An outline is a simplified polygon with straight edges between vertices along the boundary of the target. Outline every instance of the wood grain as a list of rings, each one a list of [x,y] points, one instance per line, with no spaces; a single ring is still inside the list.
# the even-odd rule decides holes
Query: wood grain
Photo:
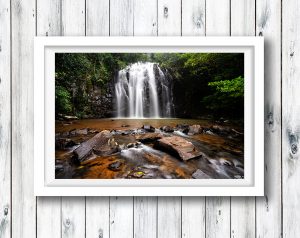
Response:
[[[182,35],[185,36],[204,36],[205,34],[206,23],[205,10],[205,0],[183,0],[182,3]]]
[[[282,193],[283,215],[282,213],[283,225],[282,230],[284,238],[291,237],[298,237],[300,233],[300,216],[298,212],[300,206],[299,195],[300,197],[299,182],[300,177],[299,158],[299,147],[300,127],[299,118],[300,114],[299,99],[298,99],[300,87],[299,57],[300,51],[299,43],[300,31],[299,19],[300,15],[299,12],[300,6],[299,1],[291,0],[283,2],[282,14],[282,33],[284,36],[282,39],[282,106],[282,121],[283,119],[282,128]]]
[[[299,3],[295,0],[280,1],[262,0],[251,1],[227,0],[141,0],[68,0],[24,1],[16,0],[8,1],[0,0],[0,103],[1,107],[0,122],[0,237],[148,237],[205,237],[244,237],[297,237],[300,232],[299,217],[296,211],[299,207],[299,190],[297,184],[299,177],[298,159],[299,133],[299,108],[297,94],[299,86],[298,48],[299,30]],[[33,38],[34,34],[47,36],[60,35],[182,35],[255,35],[254,26],[257,34],[265,37],[265,181],[265,197],[256,199],[256,208],[252,198],[230,198],[215,198],[201,198],[153,198],[149,197],[105,198],[90,197],[66,198],[36,198],[33,195]],[[281,74],[282,78],[282,108],[283,120],[281,129]],[[282,73],[281,70],[281,52],[282,54]],[[281,148],[281,133],[283,138]]]
[[[133,34],[133,0],[110,0],[110,35],[113,36],[132,36]]]
[[[110,200],[110,238],[132,238],[133,236],[133,198],[131,197],[111,197]]]
[[[108,238],[109,236],[109,197],[87,197],[86,200],[86,237]]]
[[[181,198],[179,197],[159,197],[158,200],[158,218],[157,222],[158,226],[157,228],[158,230],[157,237],[160,238],[181,238]]]
[[[257,237],[281,237],[282,222],[281,217],[281,0],[272,1],[268,0],[258,0],[256,3],[256,35],[264,36],[265,44],[265,71],[264,75],[265,79],[265,161],[265,196],[256,199],[256,231]]]
[[[158,0],[158,35],[161,36],[176,36],[181,35],[181,0]]]
[[[255,237],[255,198],[251,197],[231,197],[231,238],[242,237]],[[231,36],[255,36],[255,2],[251,0],[240,1],[238,0],[231,0]]]
[[[10,33],[10,4],[8,1],[0,0],[0,20],[1,24],[0,31],[0,104],[1,108],[0,117],[0,192],[0,237],[7,238],[11,236],[11,183],[10,175],[11,173],[11,83],[10,66],[11,68],[10,59],[11,55],[10,48],[11,50]]]
[[[109,0],[86,0],[86,35],[89,36],[108,36],[109,34]]]
[[[12,154],[12,164],[11,168],[12,178],[12,214],[12,237],[30,237],[34,238],[36,235],[36,199],[33,193],[33,129],[34,131],[33,122],[33,38],[35,35],[35,20],[36,16],[35,1],[31,0],[26,1],[14,0],[11,3],[11,30],[11,43],[12,45],[11,52],[12,98]]]

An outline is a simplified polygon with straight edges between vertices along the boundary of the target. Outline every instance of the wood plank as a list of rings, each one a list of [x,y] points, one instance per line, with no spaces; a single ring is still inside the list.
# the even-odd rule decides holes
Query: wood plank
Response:
[[[182,238],[201,237],[205,237],[205,197],[182,197]],[[205,0],[182,0],[182,36],[205,36]]]
[[[37,230],[37,237],[47,237],[47,236],[55,238],[57,237],[61,237],[61,197],[37,197],[37,222],[36,226]],[[59,0],[53,0],[43,1],[39,0],[37,3],[37,20],[36,24],[37,28],[37,36],[57,36],[61,34],[61,5]]]
[[[62,0],[62,10],[61,8],[62,14],[62,35],[69,36],[80,36],[85,35],[85,0]]]
[[[91,237],[108,238],[109,236],[109,197],[87,197],[86,200],[86,237]]]
[[[249,0],[239,1],[241,0],[231,0],[231,35],[236,36],[254,36],[255,34],[255,26],[255,1]]]
[[[10,2],[8,1],[0,0],[0,20],[1,24],[0,31],[0,103],[1,107],[0,120],[0,132],[1,136],[0,143],[0,214],[0,237],[6,238],[11,237],[11,189],[10,191],[11,183],[10,175],[11,173],[11,93],[10,56],[11,58],[10,49],[11,45],[10,38]]]
[[[38,197],[37,202],[37,222],[36,226],[37,232],[37,237],[42,238],[47,237],[56,238],[60,238],[61,236],[61,197]]]
[[[299,122],[300,110],[300,103],[299,99],[300,85],[299,59],[300,49],[299,45],[300,29],[299,22],[300,16],[299,12],[300,6],[299,1],[294,0],[282,1],[282,85],[282,154],[282,194],[283,214],[282,212],[283,225],[282,229],[283,237],[299,237],[300,231],[300,216],[298,212],[300,206],[299,195],[300,197],[299,181],[300,177],[299,158],[299,148],[300,126]]]
[[[159,197],[158,200],[158,217],[157,224],[158,232],[157,237],[160,238],[181,238],[181,198],[179,197]]]
[[[79,238],[85,237],[85,218],[86,220],[85,211],[85,197],[62,197],[62,217],[61,222],[62,238],[66,237]],[[85,36],[85,0],[62,0],[62,34],[69,36]]]
[[[183,0],[182,3],[182,35],[185,36],[204,36],[205,34],[205,24],[206,26],[205,17],[205,0]]]
[[[85,198],[83,197],[62,197],[62,218],[61,220],[62,224],[61,233],[62,231],[61,237],[64,238],[81,238],[85,237]]]
[[[131,197],[111,197],[110,200],[110,238],[132,238],[133,236],[133,198]]]
[[[86,3],[86,35],[89,36],[108,36],[109,34],[109,0],[87,0]]]
[[[133,0],[110,0],[110,35],[113,36],[132,36],[133,34]]]
[[[182,200],[182,238],[201,237],[205,237],[205,218],[206,220],[205,213],[205,197],[183,197]]]
[[[11,1],[11,24],[12,34],[11,38],[12,46],[12,62],[11,66],[12,80],[12,172],[12,237],[36,237],[36,199],[33,192],[33,130],[33,52],[33,37],[35,34],[35,24],[36,12],[34,0],[23,1],[17,0]]]
[[[206,35],[209,36],[226,36],[230,35],[230,0],[208,0],[210,1],[206,1]]]
[[[230,197],[208,197],[206,200],[206,237],[223,237],[230,237]],[[206,35],[211,36],[226,36],[230,35],[230,0],[211,0],[206,2]]]
[[[135,197],[134,200],[134,237],[152,238],[156,238],[157,236],[157,201],[158,201],[157,197]]]
[[[251,197],[231,197],[231,237],[255,237],[255,198]],[[231,35],[236,36],[255,36],[255,2],[251,0],[240,1],[238,0],[231,0]]]
[[[153,238],[157,238],[157,197],[135,197],[134,200],[134,237]],[[157,0],[134,0],[134,36],[157,36]]]
[[[168,36],[181,35],[181,0],[158,0],[158,35],[161,36]]]
[[[158,197],[157,212],[157,238],[165,238],[170,237],[174,238],[181,237],[181,197]],[[169,35],[181,35],[181,0],[158,0],[158,36]]]
[[[230,198],[226,197],[210,197],[206,199],[206,236],[207,238],[226,237],[230,237]]]
[[[156,36],[157,34],[157,0],[134,0],[134,35],[137,36]]]
[[[257,237],[280,237],[281,235],[281,176],[281,90],[281,1],[277,0],[273,1],[269,0],[258,0],[256,3],[256,21],[257,25],[256,35],[264,35],[265,43],[265,116],[265,175],[265,196],[256,199],[256,232]]]
[[[86,237],[90,237],[109,238],[109,197],[86,197]],[[100,1],[94,0],[87,0],[86,5],[86,32],[87,36],[105,36],[109,35],[109,0]]]

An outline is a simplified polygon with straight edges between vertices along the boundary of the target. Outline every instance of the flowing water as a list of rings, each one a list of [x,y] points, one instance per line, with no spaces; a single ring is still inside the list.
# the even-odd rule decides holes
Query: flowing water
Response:
[[[75,165],[71,163],[72,152],[77,146],[72,147],[60,150],[56,149],[56,178],[93,178],[97,179],[128,178],[137,178],[141,173],[143,178],[154,179],[158,178],[173,179],[190,179],[195,171],[199,169],[211,177],[216,179],[243,178],[244,172],[244,146],[243,137],[232,138],[229,136],[224,136],[204,133],[196,135],[188,135],[176,130],[172,133],[165,133],[159,130],[162,126],[168,125],[175,128],[177,124],[184,124],[193,125],[197,124],[208,128],[215,123],[207,120],[189,119],[128,119],[94,119],[78,120],[71,122],[56,122],[56,133],[62,135],[73,130],[87,128],[91,131],[96,131],[109,130],[115,133],[115,138],[120,144],[134,141],[134,135],[145,124],[151,125],[156,128],[157,132],[167,136],[175,135],[180,136],[193,143],[196,148],[204,153],[206,157],[192,159],[187,161],[183,161],[165,152],[153,148],[153,144],[149,143],[143,144],[137,148],[132,148],[124,149],[117,153],[107,156],[100,156],[92,155],[85,161],[79,165]],[[87,134],[67,137],[79,144],[90,138],[95,134]],[[117,162],[121,164],[120,169],[116,171],[109,169],[110,165]],[[232,124],[227,126],[243,133],[243,127]]]
[[[115,86],[115,94],[116,102],[115,104],[117,113],[116,117],[121,118],[160,118],[173,117],[172,113],[174,109],[172,94],[172,80],[161,69],[158,64],[148,62],[144,63],[139,62],[129,66],[126,68],[119,71]]]

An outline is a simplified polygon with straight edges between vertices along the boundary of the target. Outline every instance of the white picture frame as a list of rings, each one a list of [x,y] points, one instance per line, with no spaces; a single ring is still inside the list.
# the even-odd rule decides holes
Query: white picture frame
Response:
[[[36,37],[34,41],[34,195],[39,196],[264,196],[264,44],[263,37]],[[55,52],[180,52],[243,52],[245,56],[245,94],[244,98],[245,148],[244,158],[245,174],[244,179],[199,179],[195,180],[189,179],[134,179],[130,180],[124,179],[55,179],[55,160],[54,156],[55,146],[54,140],[55,136],[55,99],[54,94],[55,86],[54,75],[55,71],[54,62]]]

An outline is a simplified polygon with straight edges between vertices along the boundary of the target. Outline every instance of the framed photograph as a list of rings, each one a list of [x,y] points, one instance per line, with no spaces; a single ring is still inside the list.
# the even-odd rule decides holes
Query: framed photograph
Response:
[[[34,94],[34,144],[35,170],[34,183],[36,196],[262,196],[264,192],[264,70],[264,44],[263,37],[36,37],[34,48],[35,63]]]

